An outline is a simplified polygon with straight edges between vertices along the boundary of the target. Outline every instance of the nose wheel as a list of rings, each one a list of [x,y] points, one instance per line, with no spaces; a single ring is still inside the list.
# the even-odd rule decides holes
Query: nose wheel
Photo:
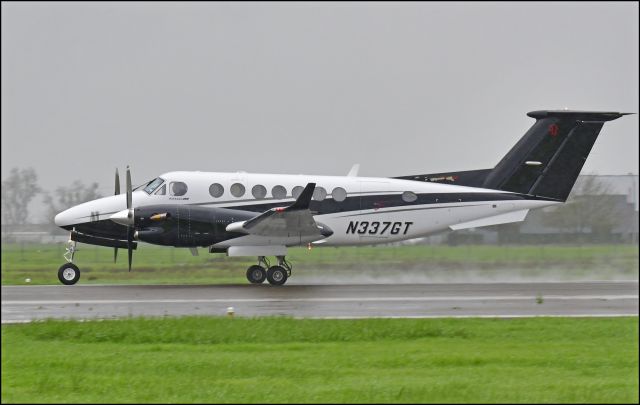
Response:
[[[246,274],[247,280],[253,284],[260,284],[267,280],[272,285],[283,285],[291,275],[292,267],[290,263],[286,260],[284,256],[276,256],[279,265],[271,266],[268,260],[263,255],[258,258],[258,264],[250,266],[247,270]]]
[[[78,267],[72,263],[65,263],[59,268],[58,273],[58,277],[61,282],[66,285],[73,285],[79,280],[80,276],[80,271]]]

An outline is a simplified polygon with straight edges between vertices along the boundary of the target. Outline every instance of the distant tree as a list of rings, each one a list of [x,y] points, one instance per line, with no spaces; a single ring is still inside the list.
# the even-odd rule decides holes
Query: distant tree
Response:
[[[597,178],[596,176],[591,175],[582,177],[580,182],[574,187],[566,203],[556,208],[545,216],[544,221],[546,225],[553,226],[575,234],[583,234],[590,230],[591,235],[603,237],[610,236],[611,232],[620,221],[620,213],[616,208],[615,200],[616,196],[612,195],[610,186]]]
[[[76,180],[68,187],[61,186],[56,189],[53,194],[47,192],[44,198],[44,202],[47,206],[47,221],[52,225],[53,229],[57,229],[54,222],[55,215],[64,210],[82,203],[102,197],[98,192],[98,183],[94,182],[89,185],[85,185],[80,180]]]
[[[19,169],[16,167],[11,169],[9,176],[2,182],[2,220],[5,225],[24,225],[28,219],[28,206],[30,202],[35,196],[41,192],[41,188],[37,184],[37,174],[33,168]]]

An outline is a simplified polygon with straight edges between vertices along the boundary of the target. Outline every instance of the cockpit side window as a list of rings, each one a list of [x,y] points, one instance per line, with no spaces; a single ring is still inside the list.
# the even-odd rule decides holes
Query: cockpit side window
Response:
[[[144,191],[148,194],[150,194],[154,192],[164,181],[163,179],[158,177],[149,183],[148,184],[144,189]]]
[[[163,184],[155,193],[155,195],[166,195],[166,184]]]

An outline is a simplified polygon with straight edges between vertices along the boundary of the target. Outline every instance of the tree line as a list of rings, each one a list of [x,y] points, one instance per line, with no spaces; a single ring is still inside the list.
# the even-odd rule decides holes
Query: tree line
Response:
[[[98,192],[98,183],[94,182],[86,185],[81,180],[76,180],[68,186],[59,186],[52,192],[45,190],[38,185],[38,177],[36,172],[32,167],[24,168],[13,167],[8,175],[2,182],[2,225],[24,225],[30,222],[39,222],[37,221],[29,221],[29,204],[37,197],[42,197],[46,208],[46,221],[54,226],[54,218],[57,213],[78,204],[102,197]]]

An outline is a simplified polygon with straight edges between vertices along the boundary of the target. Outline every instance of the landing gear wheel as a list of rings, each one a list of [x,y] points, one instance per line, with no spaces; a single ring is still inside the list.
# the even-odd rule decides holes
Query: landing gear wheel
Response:
[[[288,277],[287,272],[283,267],[279,266],[273,266],[268,269],[267,274],[267,279],[271,285],[282,285],[286,282]]]
[[[247,279],[253,284],[259,284],[264,282],[267,277],[267,274],[263,267],[257,265],[253,265],[248,268],[246,275]]]
[[[65,263],[59,268],[58,273],[58,277],[61,282],[66,285],[73,285],[79,280],[80,276],[80,271],[78,267],[72,263]]]

